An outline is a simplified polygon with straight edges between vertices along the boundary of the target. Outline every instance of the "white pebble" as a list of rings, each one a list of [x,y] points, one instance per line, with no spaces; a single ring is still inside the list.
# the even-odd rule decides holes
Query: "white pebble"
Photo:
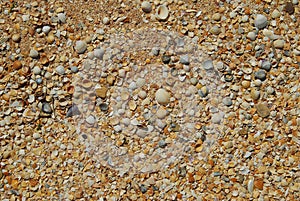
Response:
[[[42,31],[46,34],[48,34],[49,33],[51,29],[50,26],[43,26]]]
[[[162,107],[161,107],[157,110],[156,115],[159,119],[162,119],[166,117],[167,113],[167,111]]]
[[[82,54],[86,51],[87,47],[87,46],[86,42],[82,41],[76,41],[75,48],[75,49],[78,54]]]
[[[168,104],[170,101],[170,96],[169,92],[168,92],[164,89],[160,88],[162,89],[158,89],[155,94],[155,97],[158,103],[161,104]]]
[[[36,66],[35,66],[32,71],[35,75],[39,75],[41,72],[41,71],[40,67]]]
[[[95,49],[94,52],[94,56],[99,59],[102,59],[105,52],[103,49]]]
[[[247,34],[247,38],[253,41],[256,39],[256,34],[254,32],[250,32]]]
[[[277,39],[279,40],[274,41],[274,46],[275,48],[279,48],[280,49],[284,47],[285,41],[283,40]]]
[[[36,49],[31,49],[29,55],[31,58],[38,58],[39,55],[38,51],[34,50]]]
[[[86,120],[87,123],[92,125],[93,124],[96,122],[95,117],[91,115],[87,117]]]

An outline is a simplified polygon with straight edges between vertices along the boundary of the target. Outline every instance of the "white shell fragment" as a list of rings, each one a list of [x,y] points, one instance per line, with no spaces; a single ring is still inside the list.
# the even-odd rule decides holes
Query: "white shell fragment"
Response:
[[[169,15],[169,11],[167,7],[165,5],[162,5],[158,6],[158,7],[156,11],[156,18],[159,20],[165,20],[167,19]]]

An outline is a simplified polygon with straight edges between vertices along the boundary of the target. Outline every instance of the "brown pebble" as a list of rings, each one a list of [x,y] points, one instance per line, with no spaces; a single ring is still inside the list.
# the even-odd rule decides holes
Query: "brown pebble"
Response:
[[[295,9],[293,3],[291,2],[287,2],[285,6],[285,10],[287,13],[291,15],[294,14]]]
[[[270,112],[270,111],[266,103],[260,103],[256,105],[256,107],[258,115],[264,118],[269,116]]]
[[[105,87],[100,88],[96,89],[95,93],[96,91],[96,96],[97,96],[101,98],[105,98],[106,96],[107,90],[109,90]]]
[[[22,66],[22,65],[21,61],[18,60],[14,62],[12,66],[12,69],[15,70],[19,70]]]
[[[263,190],[263,183],[264,185],[263,179],[258,179],[254,181],[254,185],[257,189],[262,190]]]

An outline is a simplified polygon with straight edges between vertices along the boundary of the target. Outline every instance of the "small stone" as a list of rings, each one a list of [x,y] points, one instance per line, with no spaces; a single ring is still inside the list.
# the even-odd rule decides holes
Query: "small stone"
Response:
[[[261,68],[267,71],[269,71],[271,68],[271,62],[267,60],[263,60],[261,66]]]
[[[2,155],[3,159],[7,159],[11,156],[11,152],[9,151],[4,151]]]
[[[95,117],[91,115],[90,115],[86,118],[86,122],[91,125],[93,125],[96,121]]]
[[[96,96],[104,99],[105,97],[106,99],[106,95],[108,90],[106,87],[102,87],[100,88],[99,88],[95,90],[96,94]]]
[[[266,78],[266,71],[264,70],[258,70],[258,71],[254,73],[254,75],[256,79],[261,79],[259,80],[264,81]]]
[[[21,39],[21,35],[19,34],[14,34],[13,33],[12,38],[13,41],[18,43],[18,41],[19,43]]]
[[[221,33],[221,30],[219,26],[215,25],[210,29],[210,33],[213,33],[211,34],[217,35]]]
[[[185,65],[189,65],[190,61],[189,63],[189,56],[187,55],[184,55],[180,56],[180,63],[181,63]]]
[[[256,90],[257,89],[252,89],[250,93],[252,99],[254,100],[258,100],[260,97],[260,91]]]
[[[143,12],[148,13],[149,13],[153,10],[152,9],[151,3],[147,2],[148,1],[143,1],[141,5],[141,7],[143,11]]]
[[[249,32],[247,35],[247,38],[251,40],[252,41],[254,41],[255,40],[257,35],[253,32]]]
[[[33,136],[34,139],[36,140],[40,138],[40,134],[38,133],[34,133]]]
[[[276,40],[274,42],[274,47],[280,49],[282,49],[284,47],[285,41],[280,39]]]
[[[290,15],[294,14],[295,10],[295,8],[292,2],[287,2],[285,5],[285,11]]]
[[[81,114],[77,106],[78,105],[73,104],[68,110],[66,116],[66,117],[70,117],[74,116],[79,115]]]
[[[159,119],[162,119],[166,117],[167,113],[167,111],[162,107],[161,107],[157,110],[156,115]]]
[[[225,97],[222,101],[224,105],[229,106],[233,105],[232,104],[232,99],[229,97]]]
[[[213,61],[211,60],[207,60],[202,63],[202,67],[206,70],[210,70],[214,68]]]
[[[142,185],[140,186],[140,190],[143,194],[147,192],[148,188],[146,187],[148,186]]]
[[[66,23],[66,15],[63,13],[58,13],[57,15],[59,22],[64,23]]]
[[[95,49],[94,52],[93,51],[95,57],[99,59],[103,59],[103,58],[105,51],[102,49]]]
[[[87,46],[86,42],[82,41],[76,41],[75,48],[75,49],[78,54],[82,54],[86,51],[87,47]]]
[[[254,182],[254,187],[258,189],[259,190],[263,190],[263,188],[264,184],[263,179],[256,179]]]
[[[65,70],[63,66],[60,65],[56,67],[56,72],[60,75],[61,75],[65,74]]]
[[[255,19],[254,24],[256,28],[261,29],[265,28],[268,24],[268,20],[267,19],[264,15],[258,14]]]
[[[73,73],[77,73],[79,70],[77,66],[71,66],[70,69]]]
[[[12,66],[12,68],[13,70],[17,70],[21,69],[23,65],[22,65],[21,61],[18,60],[14,61],[13,65]]]
[[[215,21],[220,21],[221,19],[221,14],[220,13],[216,13],[212,15],[212,19]]]
[[[162,62],[165,64],[167,64],[171,61],[171,57],[168,55],[162,55]]]
[[[256,105],[256,108],[258,115],[264,118],[269,116],[270,114],[270,110],[267,105],[266,103],[260,103]]]
[[[104,112],[106,112],[107,111],[109,107],[108,108],[108,104],[104,103],[101,103],[99,106],[100,110]]]
[[[31,58],[37,59],[39,56],[38,50],[37,52],[35,49],[31,49],[29,55]]]
[[[249,83],[251,82],[247,80],[243,80],[241,83],[242,87],[246,89],[249,88],[251,83]]]
[[[203,98],[207,96],[209,92],[208,88],[205,86],[201,87],[201,88],[198,92],[198,94],[201,95],[199,96]]]
[[[168,92],[164,89],[160,88],[162,89],[158,89],[155,94],[155,98],[158,103],[164,105],[168,104],[170,101],[170,96],[169,92]]]
[[[281,15],[281,13],[276,9],[271,13],[271,17],[274,19],[279,18]]]
[[[162,148],[166,147],[167,144],[165,140],[160,140],[158,143],[159,147]]]
[[[53,112],[51,107],[49,103],[48,102],[44,102],[42,105],[42,112],[46,113],[47,114],[51,114]]]
[[[193,76],[190,80],[190,82],[192,85],[196,85],[198,83],[198,79],[194,77]]]
[[[32,72],[36,75],[38,75],[42,72],[41,71],[40,67],[36,66],[32,69]]]
[[[270,95],[274,94],[275,91],[273,87],[269,86],[268,86],[266,90],[266,92]]]
[[[51,28],[50,26],[43,26],[42,31],[46,34],[48,34],[50,32]]]
[[[250,194],[251,193],[253,192],[254,183],[254,179],[251,179],[248,181],[247,188]]]
[[[108,25],[110,21],[111,20],[107,17],[104,17],[102,21],[104,25]]]
[[[212,115],[211,119],[212,123],[216,124],[220,124],[224,116],[223,113],[217,112],[219,113],[216,113],[212,114]]]
[[[42,78],[37,78],[36,81],[37,84],[42,84],[43,80]]]

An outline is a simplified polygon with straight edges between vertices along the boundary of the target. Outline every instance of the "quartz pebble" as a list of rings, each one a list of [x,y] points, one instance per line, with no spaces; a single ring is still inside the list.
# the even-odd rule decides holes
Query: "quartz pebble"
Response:
[[[56,72],[61,75],[65,74],[65,70],[63,66],[60,65],[56,67]]]
[[[255,19],[254,23],[255,27],[259,28],[257,29],[262,29],[266,27],[268,25],[268,21],[266,17],[264,15],[258,14]]]
[[[247,34],[247,38],[253,41],[256,39],[256,34],[254,32],[250,32]]]
[[[271,17],[274,19],[279,18],[281,15],[281,13],[276,9],[271,13]]]
[[[46,34],[48,34],[50,32],[51,28],[50,26],[43,26],[42,31]]]
[[[99,59],[102,59],[105,52],[103,49],[95,49],[94,52],[93,51],[95,57]]]
[[[91,115],[90,115],[86,118],[86,122],[91,125],[93,125],[96,121],[95,117]]]
[[[158,103],[164,105],[169,103],[170,101],[170,96],[169,92],[168,92],[164,89],[160,88],[162,89],[158,89],[155,94],[155,98]]]
[[[75,49],[78,54],[82,54],[86,51],[87,47],[87,46],[86,42],[82,41],[76,41],[75,48]]]

